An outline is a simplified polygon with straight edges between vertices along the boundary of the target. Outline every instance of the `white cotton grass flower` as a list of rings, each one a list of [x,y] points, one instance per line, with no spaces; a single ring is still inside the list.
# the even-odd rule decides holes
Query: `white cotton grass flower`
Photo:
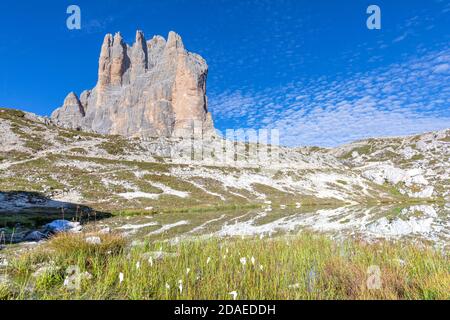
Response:
[[[183,290],[183,284],[182,280],[179,280],[178,282],[179,284],[178,289],[179,287],[180,294],[182,294]]]
[[[190,273],[191,269],[189,268],[187,268],[186,271],[186,275],[188,275]]]
[[[264,269],[263,265],[260,265],[259,267],[260,271],[263,271]]]
[[[392,261],[399,265],[399,266],[404,267],[406,264],[405,260],[397,258],[398,259],[393,259]]]
[[[139,260],[136,264],[136,269],[139,270],[140,268],[140,264]]]
[[[153,261],[153,258],[150,256],[148,260],[148,264],[149,263],[152,268],[154,263]]]
[[[209,264],[211,261],[211,257],[208,257],[206,263],[207,264]]]
[[[225,251],[226,251],[226,255],[227,254],[229,253],[229,249],[227,247]]]
[[[119,274],[119,283],[121,284],[124,280],[124,275],[121,271]]]
[[[63,287],[64,286],[68,287],[70,285],[70,281],[69,277],[66,277],[63,283]]]
[[[255,265],[256,260],[252,255],[251,260],[252,265]]]
[[[237,291],[233,291],[228,294],[231,295],[233,298],[233,300],[236,300],[238,295]]]
[[[170,286],[167,282],[165,285],[166,290],[170,290]]]
[[[246,265],[247,261],[246,257],[242,257],[241,259],[240,257],[240,262],[244,267]]]

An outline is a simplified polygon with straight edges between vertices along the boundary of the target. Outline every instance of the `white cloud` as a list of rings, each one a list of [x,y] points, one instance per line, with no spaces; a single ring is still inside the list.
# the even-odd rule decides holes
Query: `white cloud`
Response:
[[[396,43],[401,41],[405,39],[408,35],[409,34],[405,32],[405,33],[400,36],[399,36],[393,40],[393,43]]]
[[[429,53],[429,54],[367,73],[351,75],[342,79],[332,79],[320,78],[313,81],[289,84],[283,87],[273,88],[258,92],[228,92],[210,97],[211,109],[215,118],[237,128],[279,128],[281,132],[281,143],[292,146],[307,145],[333,146],[368,137],[402,135],[450,128],[450,49]]]
[[[450,64],[446,63],[445,64],[441,64],[435,67],[434,70],[435,73],[444,73],[450,71]]]

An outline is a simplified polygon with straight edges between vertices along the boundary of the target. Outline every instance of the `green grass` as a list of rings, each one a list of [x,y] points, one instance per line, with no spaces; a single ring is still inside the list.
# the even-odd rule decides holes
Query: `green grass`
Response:
[[[59,127],[53,127],[58,129],[58,137],[61,139],[73,139],[78,136],[78,137],[91,138],[104,138],[105,136],[100,134],[89,132],[76,130],[72,130]]]
[[[174,245],[167,243],[148,243],[138,247],[129,247],[119,235],[99,235],[103,242],[99,245],[85,243],[85,235],[60,235],[35,251],[12,261],[6,271],[10,281],[0,286],[0,298],[9,299],[232,299],[230,292],[236,291],[239,299],[450,299],[450,262],[448,256],[430,249],[423,249],[416,245],[406,245],[381,242],[371,245],[356,241],[351,241],[340,244],[323,236],[304,234],[292,238],[260,239],[220,239],[184,242]],[[91,278],[84,277],[77,290],[71,291],[63,285],[67,268],[75,266],[82,273],[88,272]],[[371,265],[380,269],[380,288],[368,289],[367,284]],[[37,276],[33,276],[38,266],[52,266]],[[159,259],[154,255],[151,261],[149,257],[155,252],[161,250],[167,254]],[[119,274],[123,274],[123,282],[119,280]],[[242,264],[241,259],[246,258],[246,265]]]
[[[38,124],[26,119],[24,111],[16,110],[12,109],[0,108],[0,119],[9,120],[11,127],[11,131],[17,135],[25,142],[24,146],[34,151],[40,151],[49,146],[48,141],[43,140],[41,136],[34,133],[39,132],[45,131],[45,126]],[[23,129],[24,128],[30,129],[30,133],[26,133]]]
[[[84,148],[74,148],[70,149],[70,152],[78,154],[82,154],[84,155],[88,153]]]
[[[187,207],[178,207],[162,209],[156,210],[157,209],[149,210],[145,210],[133,209],[121,210],[113,212],[112,215],[117,216],[133,216],[148,215],[154,213],[161,213],[165,214],[172,213],[191,213],[218,212],[235,210],[252,209],[261,208],[261,204],[253,204],[252,203],[239,205],[240,204],[218,204],[202,205]]]
[[[11,131],[13,132],[21,138],[24,142],[24,146],[36,152],[44,150],[45,148],[50,146],[51,145],[47,141],[43,140],[41,136],[34,134],[27,133],[20,128],[26,124],[22,124],[18,125],[18,124],[13,122],[11,125]],[[34,126],[30,126],[28,125],[27,127],[33,130],[40,127]]]
[[[410,160],[411,161],[417,161],[425,159],[425,156],[422,154],[417,154],[413,156]]]
[[[6,152],[0,152],[0,162],[5,161],[19,161],[24,160],[30,158],[30,156],[28,153],[15,151],[10,151]]]
[[[25,113],[22,111],[13,109],[5,108],[0,108],[0,118],[6,119],[23,118],[25,117]]]
[[[100,144],[99,147],[103,149],[108,153],[112,155],[119,155],[124,154],[127,152],[140,150],[140,148],[136,141],[119,136],[115,136],[111,135],[113,136],[108,136],[108,140]]]
[[[368,140],[367,144],[360,147],[353,148],[353,149],[340,157],[342,159],[346,160],[352,158],[354,152],[356,152],[360,155],[366,155],[370,154],[373,150],[373,145],[370,144],[370,140]]]

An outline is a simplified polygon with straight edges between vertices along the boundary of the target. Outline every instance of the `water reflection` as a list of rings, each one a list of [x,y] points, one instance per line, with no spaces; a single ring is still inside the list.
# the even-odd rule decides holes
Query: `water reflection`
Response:
[[[214,234],[218,236],[246,236],[265,235],[270,236],[277,234],[298,231],[304,229],[333,234],[338,237],[359,236],[368,239],[414,237],[432,241],[437,243],[448,244],[450,239],[450,228],[449,215],[450,211],[449,207],[427,204],[425,205],[416,205],[405,207],[388,206],[382,207],[363,207],[353,206],[336,208],[312,209],[308,212],[294,212],[284,211],[284,215],[280,217],[278,212],[258,212],[250,218],[242,218],[230,223],[226,223]]]

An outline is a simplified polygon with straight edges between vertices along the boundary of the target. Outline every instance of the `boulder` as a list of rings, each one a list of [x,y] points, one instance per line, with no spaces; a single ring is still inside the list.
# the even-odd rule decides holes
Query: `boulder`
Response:
[[[47,238],[48,236],[48,235],[39,231],[32,231],[25,236],[23,240],[29,242],[38,242]]]
[[[45,225],[45,229],[49,232],[55,233],[66,232],[70,231],[71,232],[76,232],[81,231],[81,224],[78,222],[72,222],[65,220],[57,220]]]

